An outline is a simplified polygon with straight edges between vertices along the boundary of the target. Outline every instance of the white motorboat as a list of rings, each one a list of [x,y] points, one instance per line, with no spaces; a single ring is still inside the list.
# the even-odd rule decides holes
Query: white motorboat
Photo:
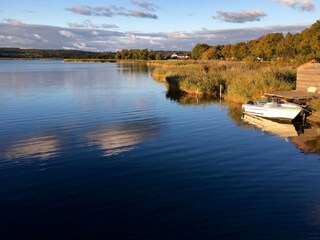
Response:
[[[296,104],[290,103],[285,103],[274,101],[258,101],[257,104],[253,104],[253,102],[250,102],[246,104],[243,104],[242,107],[243,113],[251,114],[252,115],[266,118],[282,120],[292,120],[299,116],[303,117],[305,110],[304,112],[304,108]]]

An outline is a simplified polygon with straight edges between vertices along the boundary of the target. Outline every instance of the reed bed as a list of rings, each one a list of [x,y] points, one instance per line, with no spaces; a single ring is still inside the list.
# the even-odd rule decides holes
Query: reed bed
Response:
[[[171,91],[181,91],[189,94],[218,96],[222,86],[224,100],[234,102],[243,103],[249,100],[258,100],[266,92],[274,92],[282,90],[290,90],[295,88],[296,72],[292,67],[284,66],[280,67],[269,63],[254,63],[232,62],[198,62],[184,61],[180,63],[177,61],[168,61],[154,70],[153,75],[158,77],[162,82],[166,82]]]

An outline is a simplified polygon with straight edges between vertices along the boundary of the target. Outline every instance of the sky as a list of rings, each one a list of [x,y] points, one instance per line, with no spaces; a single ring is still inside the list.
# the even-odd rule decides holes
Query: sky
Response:
[[[41,49],[72,49],[90,51],[116,51],[124,49],[139,49],[146,48],[154,50],[190,51],[198,43],[205,43],[211,45],[226,44],[252,40],[268,33],[281,32],[285,34],[289,32],[294,33],[301,31],[320,19],[320,0],[168,0],[56,0],[52,1],[36,0],[0,0],[0,47],[36,48]]]

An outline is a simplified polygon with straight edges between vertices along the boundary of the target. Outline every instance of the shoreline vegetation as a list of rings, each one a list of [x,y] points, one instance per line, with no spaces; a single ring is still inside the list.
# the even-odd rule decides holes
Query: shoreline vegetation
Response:
[[[288,91],[295,89],[296,76],[296,72],[295,68],[289,65],[285,65],[279,66],[276,64],[264,62],[251,63],[239,62],[215,61],[195,61],[150,61],[146,63],[150,66],[154,66],[155,68],[152,73],[152,78],[165,84],[170,92],[179,92],[191,95],[219,97],[221,91],[223,99],[229,102],[240,103],[244,103],[250,100],[258,100],[265,92]]]

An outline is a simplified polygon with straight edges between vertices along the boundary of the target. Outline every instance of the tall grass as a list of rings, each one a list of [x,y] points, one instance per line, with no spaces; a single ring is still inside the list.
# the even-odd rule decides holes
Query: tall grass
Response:
[[[293,80],[292,76],[295,76],[295,71],[291,69],[280,69],[276,67],[270,66],[266,67],[254,69],[250,69],[242,68],[232,71],[226,73],[228,90],[226,94],[226,98],[230,101],[243,103],[249,100],[255,100],[259,99],[266,93],[274,93],[280,91],[286,90],[290,90],[294,89],[295,84],[295,80]]]
[[[295,70],[289,67],[280,67],[270,64],[231,62],[218,62],[196,63],[184,62],[179,64],[169,63],[171,64],[164,64],[159,68],[155,69],[154,73],[159,76],[162,75],[171,90],[175,90],[185,92],[190,94],[211,95],[215,96],[219,95],[220,85],[223,89],[224,98],[229,101],[241,103],[246,102],[249,100],[258,100],[266,92],[272,93],[277,91],[294,89],[295,85],[296,74]]]

